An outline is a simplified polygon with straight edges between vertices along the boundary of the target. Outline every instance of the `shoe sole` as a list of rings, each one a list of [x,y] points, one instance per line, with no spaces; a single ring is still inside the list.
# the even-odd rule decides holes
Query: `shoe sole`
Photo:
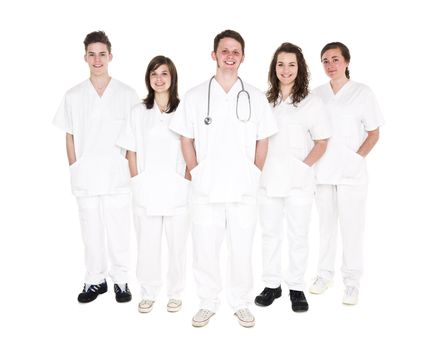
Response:
[[[130,302],[132,299],[132,297],[125,297],[127,298],[123,298],[119,300],[117,299],[115,300],[119,303],[123,303]]]
[[[309,308],[307,307],[308,308],[293,309],[292,307],[292,311],[298,313],[300,313],[307,312]]]
[[[239,324],[243,327],[248,328],[254,327],[255,325],[255,320],[251,321],[244,321],[240,319],[237,316]],[[236,314],[235,315],[236,317]]]
[[[142,308],[138,307],[138,311],[141,313],[150,313],[152,311],[153,307],[153,306],[149,308]]]
[[[350,306],[357,305],[358,301],[357,300],[355,301],[347,301],[343,300],[342,303],[342,304]]]
[[[210,319],[214,314],[210,316],[207,320],[203,321],[197,321],[193,319],[192,320],[192,326],[195,327],[200,328],[206,326],[209,322]]]
[[[182,305],[180,305],[176,307],[167,306],[167,311],[173,313],[177,312],[181,310]]]

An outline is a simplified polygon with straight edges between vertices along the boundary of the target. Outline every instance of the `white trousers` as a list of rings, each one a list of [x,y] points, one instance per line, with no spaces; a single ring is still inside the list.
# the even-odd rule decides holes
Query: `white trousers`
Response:
[[[108,274],[114,283],[121,284],[127,283],[129,278],[130,254],[130,194],[117,194],[113,195],[105,195],[85,197],[77,197],[82,236],[85,249],[85,263],[86,267],[85,284],[97,284],[102,282],[106,278]],[[108,272],[108,259],[110,263],[110,267]]]
[[[164,229],[168,247],[167,293],[169,298],[180,299],[183,291],[185,282],[187,239],[189,231],[189,216],[187,210],[184,213],[171,216],[157,216],[135,215],[134,219],[137,235],[138,247],[137,270],[136,274],[141,287],[141,291],[142,299],[156,300],[162,285],[162,234]]]
[[[308,230],[313,199],[313,189],[301,189],[293,191],[290,196],[284,197],[269,197],[262,193],[259,199],[259,215],[262,232],[263,281],[266,287],[272,288],[276,288],[281,285],[281,281],[283,277],[281,265],[281,255],[283,236],[285,230],[284,217],[286,218],[286,228],[288,244],[288,254],[289,258],[287,271],[284,275],[285,282],[290,290],[295,290],[302,291],[305,287],[304,275],[307,267],[308,253]]]
[[[343,252],[342,270],[343,281],[346,286],[350,286],[359,287],[359,283],[363,270],[363,239],[365,216],[365,211],[367,192],[367,184],[358,186],[348,185],[317,185],[316,202],[319,218],[320,242],[320,251],[319,258],[318,275],[326,280],[332,280],[334,276],[334,270],[337,242],[338,222],[341,235]]]
[[[226,238],[227,248],[226,292],[228,303],[234,311],[248,307],[252,299],[253,275],[251,262],[254,231],[256,226],[257,208],[255,204],[230,203],[223,203],[219,204],[192,204],[193,265],[198,295],[201,301],[201,308],[216,312],[219,305],[218,296],[222,288],[222,282],[220,270],[220,251],[224,238]]]

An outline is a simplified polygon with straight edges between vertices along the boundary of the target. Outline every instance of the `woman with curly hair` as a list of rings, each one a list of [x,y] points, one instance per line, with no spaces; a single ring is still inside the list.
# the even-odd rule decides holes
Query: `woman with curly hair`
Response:
[[[303,291],[305,287],[304,278],[308,253],[308,243],[307,232],[314,195],[315,179],[312,167],[325,152],[327,145],[327,140],[331,135],[329,122],[322,102],[319,97],[310,94],[308,89],[309,77],[308,68],[300,48],[290,43],[283,43],[275,52],[269,69],[267,98],[272,107],[278,123],[279,133],[270,137],[267,157],[262,173],[259,206],[260,221],[262,230],[263,277],[265,288],[255,299],[255,303],[260,306],[267,306],[281,296],[281,281],[283,277],[289,289],[292,310],[296,312],[308,311],[308,304]],[[282,276],[281,269],[281,248],[284,230],[284,216],[286,220],[287,233],[289,248],[289,264],[286,275]]]

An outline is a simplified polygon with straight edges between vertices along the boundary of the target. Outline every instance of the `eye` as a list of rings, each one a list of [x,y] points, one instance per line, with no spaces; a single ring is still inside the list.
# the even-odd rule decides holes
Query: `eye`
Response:
[[[235,56],[239,56],[240,54],[240,52],[238,51],[233,51],[233,53]]]
[[[334,58],[333,61],[334,63],[338,63],[339,61],[339,59],[338,58]]]
[[[323,65],[328,64],[328,60],[324,59],[322,62]]]

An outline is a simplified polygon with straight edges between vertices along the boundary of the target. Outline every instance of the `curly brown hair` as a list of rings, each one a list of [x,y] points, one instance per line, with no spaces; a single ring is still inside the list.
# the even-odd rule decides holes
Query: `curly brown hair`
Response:
[[[274,54],[269,68],[268,79],[269,87],[266,93],[268,101],[275,106],[279,100],[280,90],[280,83],[276,73],[276,67],[278,56],[281,52],[295,54],[297,59],[298,71],[292,90],[291,96],[293,105],[295,106],[308,96],[309,92],[309,87],[308,89],[310,75],[309,70],[303,55],[301,48],[291,43],[285,42],[278,47]]]

